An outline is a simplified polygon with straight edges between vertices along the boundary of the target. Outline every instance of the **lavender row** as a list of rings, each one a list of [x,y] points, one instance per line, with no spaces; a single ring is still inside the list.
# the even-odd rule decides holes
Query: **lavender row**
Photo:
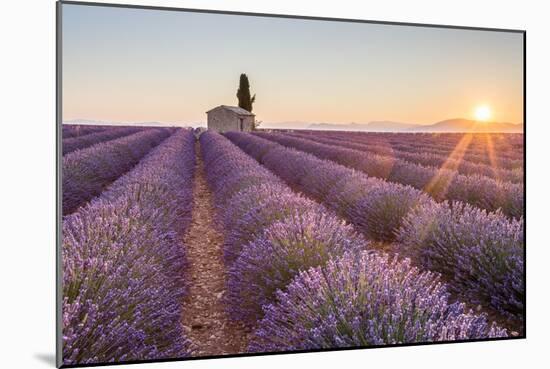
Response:
[[[102,192],[106,186],[129,170],[154,147],[163,141],[169,134],[167,130],[145,130],[128,136],[95,145],[91,147],[71,153],[63,157],[62,176],[62,190],[63,196],[62,200],[63,214],[69,214],[74,211],[80,206]]]
[[[411,266],[409,260],[401,261],[372,253],[363,252],[359,256],[347,253],[343,257],[329,261],[326,266],[314,268],[302,273],[283,291],[277,292],[278,303],[266,307],[266,314],[250,345],[252,352],[269,352],[320,349],[423,342],[446,341],[496,337],[506,337],[506,331],[494,326],[488,326],[483,316],[477,316],[460,304],[449,304],[445,288],[431,273],[422,273]]]
[[[523,134],[501,134],[493,133],[489,134],[483,133],[460,133],[452,134],[438,133],[434,134],[404,133],[386,133],[342,132],[314,132],[317,133],[325,133],[329,136],[337,136],[343,138],[352,138],[357,141],[372,144],[397,145],[412,148],[426,148],[430,150],[436,150],[442,153],[447,154],[455,150],[461,142],[468,141],[468,146],[463,148],[466,154],[474,156],[478,155],[482,157],[488,153],[488,149],[492,146],[492,150],[499,158],[510,159],[521,159],[523,155]]]
[[[320,158],[330,160],[343,165],[363,171],[370,176],[385,179],[389,181],[408,185],[424,191],[439,201],[447,199],[465,202],[489,211],[495,211],[500,208],[503,213],[511,217],[518,218],[523,217],[524,207],[524,188],[522,184],[497,181],[490,178],[478,175],[467,176],[459,174],[453,170],[433,168],[407,162],[403,160],[366,153],[359,151],[315,142],[305,139],[292,137],[279,134],[255,133],[259,136],[275,142],[313,154]]]
[[[495,179],[517,183],[523,182],[523,171],[517,168],[513,170],[495,168],[490,165],[463,160],[461,160],[459,153],[455,157],[442,155],[429,152],[422,150],[422,152],[414,152],[400,151],[388,146],[379,146],[356,142],[352,140],[348,140],[328,138],[314,134],[291,134],[291,136],[302,138],[306,138],[316,142],[335,146],[348,148],[365,152],[402,159],[407,162],[433,167],[441,168],[442,167],[451,169],[465,175],[480,175]]]
[[[363,257],[370,262],[361,264],[367,271],[386,257],[367,253],[369,244],[351,228],[320,205],[294,193],[269,172],[220,135],[208,131],[200,137],[208,180],[217,199],[221,221],[226,235],[226,247],[238,253],[238,257],[228,259],[228,302],[231,316],[254,326],[263,315],[268,313],[259,323],[249,351],[273,351],[284,350],[303,337],[304,331],[298,321],[286,320],[286,313],[296,317],[303,314],[304,305],[285,302],[286,291],[302,281],[304,273],[314,273],[325,265],[342,257],[353,260]],[[361,287],[354,310],[342,317],[340,323],[351,328],[346,332],[333,330],[325,332],[324,340],[328,343],[365,334],[363,326],[355,324],[374,306],[382,318],[397,315],[401,321],[382,319],[377,323],[380,332],[403,332],[413,342],[436,340],[506,336],[506,331],[488,324],[484,316],[475,316],[458,303],[449,304],[447,290],[433,274],[420,272],[404,261],[394,270],[387,270],[383,264],[377,271],[378,280],[368,280],[364,286],[347,279],[352,264],[334,272],[330,280],[348,280],[350,288]],[[313,319],[309,337],[319,337],[314,329],[328,320],[325,314],[331,307],[340,312],[348,307],[349,301],[337,301],[329,294],[319,295],[317,289],[313,287],[303,301],[317,300],[318,304],[309,306]],[[279,321],[286,321],[287,334],[278,336],[277,343],[261,339],[275,336],[270,329],[276,331]],[[370,290],[380,289],[382,281],[392,277],[398,269],[402,274],[390,285],[384,284],[384,294],[369,294]],[[378,339],[367,344],[393,343],[397,336],[374,333]],[[327,347],[318,341],[307,348]],[[232,194],[225,199],[225,190]],[[422,280],[425,284],[418,285],[416,280]],[[424,335],[416,334],[425,331],[430,333]],[[257,147],[258,151],[263,151],[265,147]],[[372,305],[360,303],[368,300]],[[246,183],[242,189],[240,183]]]
[[[62,138],[65,139],[82,136],[102,131],[108,128],[107,126],[87,125],[74,125],[62,124]]]
[[[523,149],[516,149],[512,152],[507,152],[495,149],[496,142],[488,141],[485,148],[477,150],[465,149],[462,155],[462,159],[470,162],[489,165],[495,167],[503,169],[516,170],[522,169],[524,165],[523,154]],[[456,147],[446,148],[441,148],[436,144],[424,146],[424,145],[417,143],[403,144],[405,143],[396,143],[392,146],[398,150],[412,153],[425,150],[427,152],[444,156],[452,154]]]
[[[523,146],[509,145],[505,139],[498,139],[500,135],[483,135],[483,144],[473,144],[481,140],[477,134],[457,135],[457,139],[449,142],[445,135],[430,135],[428,139],[423,139],[424,134],[402,133],[383,134],[375,133],[351,132],[293,131],[300,134],[362,144],[381,150],[393,150],[410,153],[425,152],[434,155],[446,157],[459,151],[463,160],[471,163],[488,165],[502,169],[519,170],[523,165]]]
[[[62,142],[62,149],[63,155],[92,146],[99,143],[123,137],[144,130],[141,128],[132,127],[126,128],[111,127],[101,131],[78,137],[64,139]]]
[[[468,134],[464,135],[458,134],[452,141],[448,143],[448,135],[428,135],[430,139],[423,139],[424,134],[388,134],[382,135],[373,133],[349,132],[310,132],[311,135],[319,136],[365,144],[372,147],[376,146],[382,149],[391,149],[415,154],[420,151],[447,157],[458,149],[461,153],[462,159],[473,163],[484,164],[509,169],[520,169],[523,165],[523,142],[519,145],[511,145],[504,139],[498,139],[500,135],[484,135]],[[309,134],[307,130],[301,134]]]
[[[395,146],[404,146],[413,149],[419,149],[426,147],[431,150],[437,151],[445,155],[455,150],[459,146],[461,142],[468,141],[469,143],[465,150],[465,157],[473,160],[477,162],[482,161],[492,161],[490,154],[498,161],[511,164],[512,167],[523,161],[523,134],[472,134],[458,134],[450,140],[446,135],[435,135],[424,141],[418,140],[413,140],[406,144],[399,139],[394,141]]]
[[[404,246],[401,252],[417,260],[426,268],[442,273],[452,281],[451,286],[453,290],[507,314],[522,319],[524,303],[523,274],[523,220],[511,220],[499,212],[490,213],[459,203],[437,203],[423,192],[411,187],[385,181],[306,153],[248,134],[230,132],[225,135],[239,147],[294,187],[319,201],[352,223],[362,234],[375,241],[392,242],[399,236],[399,240]],[[460,230],[469,237],[456,237],[456,219],[464,219],[464,228]],[[442,223],[430,223],[429,220],[438,214],[451,214],[437,219]],[[424,239],[429,228],[432,240]],[[408,226],[413,220],[417,221],[412,227]]]
[[[188,291],[184,276],[187,265],[182,238],[191,220],[192,188],[194,165],[194,137],[190,131],[181,130],[152,151],[132,171],[115,181],[101,196],[63,220],[63,359],[65,365],[85,364],[184,357],[191,354],[191,346],[182,327],[182,301]]]
[[[504,315],[523,320],[525,304],[524,224],[522,220],[508,220],[500,212],[489,213],[466,204],[456,202],[436,204],[431,202],[411,211],[403,221],[397,233],[397,241],[425,267],[437,271],[452,278],[452,283],[467,291],[481,291],[481,294],[469,293],[473,303],[487,304],[497,309]]]

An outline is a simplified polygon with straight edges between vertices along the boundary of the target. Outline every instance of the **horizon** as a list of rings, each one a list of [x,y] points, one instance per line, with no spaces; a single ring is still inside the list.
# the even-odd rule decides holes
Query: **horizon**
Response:
[[[373,121],[364,123],[360,122],[342,122],[338,123],[322,122],[262,122],[258,129],[276,130],[280,129],[324,131],[338,131],[336,130],[355,132],[380,132],[411,133],[420,132],[459,133],[523,133],[525,126],[521,123],[487,121],[483,122],[461,118],[452,118],[443,120],[430,124],[419,124],[389,121]],[[62,124],[69,125],[97,125],[114,126],[118,125],[122,126],[165,127],[176,127],[207,128],[207,122],[201,122],[188,123],[174,122],[145,121],[139,122],[114,122],[100,121],[88,119],[76,119],[72,120],[62,121]],[[433,129],[436,125],[447,122],[458,122],[472,122],[474,127],[460,129],[456,127]],[[382,128],[373,128],[368,126],[372,124],[382,124]],[[495,125],[508,125],[506,129],[500,126],[500,129]],[[406,125],[401,127],[395,127],[395,125]],[[421,127],[428,129],[424,132]]]
[[[205,125],[207,110],[218,105],[235,105],[239,73],[248,73],[252,93],[258,94],[254,109],[258,119],[269,125],[290,122],[341,124],[365,124],[375,121],[388,121],[428,125],[455,117],[475,120],[481,107],[490,111],[487,121],[523,124],[523,35],[516,33],[364,23],[352,23],[296,19],[103,7],[63,4],[63,121],[86,119],[109,122],[168,122],[180,125]]]
[[[365,125],[375,123],[387,123],[406,124],[420,126],[427,126],[447,121],[458,120],[463,120],[476,121],[475,119],[460,117],[455,117],[453,118],[440,119],[434,122],[425,123],[407,122],[396,121],[384,119],[377,120],[373,120],[366,122],[358,122],[352,121],[348,122],[310,121],[294,121],[290,120],[286,121],[262,121],[263,124],[310,124],[348,125]],[[194,125],[201,124],[206,127],[207,123],[206,121],[187,122],[172,122],[156,120],[140,121],[113,121],[101,120],[90,118],[75,118],[73,119],[62,120],[61,124],[80,124],[84,125],[89,124],[115,124],[126,125],[151,123],[164,124],[168,125],[173,124],[177,124],[183,126],[186,124]],[[478,121],[481,124],[502,124],[523,125],[523,123],[490,120],[485,122]]]

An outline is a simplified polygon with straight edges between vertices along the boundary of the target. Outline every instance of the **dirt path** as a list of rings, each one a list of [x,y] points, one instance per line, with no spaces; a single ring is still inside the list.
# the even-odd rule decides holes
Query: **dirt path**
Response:
[[[195,176],[192,221],[189,231],[185,238],[185,244],[190,265],[189,275],[190,281],[190,291],[184,302],[184,327],[190,340],[194,343],[198,350],[194,355],[201,356],[207,356],[240,353],[246,350],[247,333],[246,329],[238,323],[231,321],[225,312],[222,298],[225,292],[226,270],[223,260],[223,254],[222,247],[224,239],[223,234],[216,229],[214,222],[215,213],[212,196],[206,181],[199,143],[196,143],[195,150],[197,157]]]

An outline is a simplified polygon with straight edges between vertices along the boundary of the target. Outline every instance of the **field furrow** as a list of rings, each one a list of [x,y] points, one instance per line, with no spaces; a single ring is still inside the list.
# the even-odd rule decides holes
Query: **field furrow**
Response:
[[[189,263],[186,275],[189,282],[189,292],[184,300],[183,309],[183,324],[189,338],[196,349],[195,354],[199,356],[208,356],[241,353],[246,352],[249,330],[240,323],[230,319],[225,308],[224,298],[227,294],[227,273],[223,256],[224,234],[215,223],[216,213],[211,193],[206,180],[200,146],[197,141],[195,145],[196,163],[193,196],[192,220],[184,240],[187,257]]]

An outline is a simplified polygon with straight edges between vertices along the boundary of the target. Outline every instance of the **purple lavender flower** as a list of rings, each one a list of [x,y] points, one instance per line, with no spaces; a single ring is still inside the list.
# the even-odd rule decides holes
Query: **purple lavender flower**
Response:
[[[342,165],[362,171],[370,176],[411,186],[420,190],[425,190],[438,201],[446,199],[464,201],[490,211],[500,209],[507,215],[518,218],[523,214],[524,205],[518,194],[523,192],[523,184],[514,184],[479,175],[475,175],[470,178],[453,170],[444,169],[440,170],[435,167],[427,167],[390,156],[385,156],[313,141],[309,139],[274,133],[255,133],[255,135],[291,148],[312,154],[321,159],[329,160]],[[489,196],[483,198],[480,194]]]
[[[365,250],[369,244],[350,227],[334,216],[314,209],[306,212],[297,212],[273,224],[266,229],[262,236],[257,237],[245,246],[237,259],[230,269],[228,275],[228,295],[226,300],[233,318],[247,322],[252,325],[262,317],[262,306],[273,302],[277,290],[285,287],[299,271],[306,270],[310,267],[325,264],[331,256],[340,255],[347,251]]]
[[[102,142],[104,142],[123,137],[143,130],[143,128],[135,127],[113,127],[97,132],[82,136],[64,139],[62,142],[62,148],[63,156],[74,151],[86,148]]]
[[[289,136],[308,139],[315,142],[386,156],[398,159],[402,159],[402,165],[413,164],[419,164],[424,166],[441,168],[444,164],[448,167],[455,168],[460,174],[469,175],[477,174],[496,179],[518,183],[523,182],[523,174],[519,171],[511,169],[501,168],[495,168],[490,164],[478,163],[458,158],[449,157],[450,153],[443,154],[431,151],[429,148],[423,147],[420,153],[416,147],[413,152],[403,151],[397,149],[385,141],[375,141],[369,138],[367,141],[355,132],[317,132],[313,133],[309,132],[297,132],[293,133],[287,133]],[[408,135],[399,135],[402,143],[406,142]],[[439,142],[441,142],[441,138],[438,138]]]
[[[88,201],[98,195],[113,181],[129,170],[154,147],[164,140],[169,134],[169,130],[159,130],[155,129],[142,131],[131,135],[107,142],[98,144],[82,150],[78,150],[63,157],[62,170],[62,188],[63,196],[62,203],[64,216],[69,214]]]
[[[360,256],[348,253],[341,257],[330,261],[323,267],[313,268],[299,274],[286,289],[277,293],[277,302],[265,307],[265,317],[260,323],[249,346],[250,352],[266,352],[407,343],[445,341],[506,336],[506,331],[488,323],[483,315],[476,315],[466,310],[462,304],[449,304],[446,289],[432,273],[422,273],[410,266],[409,260],[400,261],[373,253],[363,252]]]
[[[291,216],[295,214],[312,210],[318,212],[327,212],[323,207],[301,196],[295,194],[287,189],[287,191],[268,197],[261,199],[256,203],[240,218],[235,221],[234,226],[230,228],[226,228],[226,235],[224,243],[224,257],[227,265],[231,265],[234,261],[241,253],[243,246],[258,237],[262,235],[266,228],[275,222]],[[232,214],[232,209],[227,211]]]
[[[411,212],[403,222],[403,226],[398,232],[398,240],[403,246],[405,251],[417,259],[427,268],[438,271],[452,279],[451,285],[459,292],[469,294],[476,302],[489,304],[502,312],[517,318],[522,318],[524,305],[524,255],[523,220],[510,220],[499,212],[490,213],[459,202],[446,203],[427,203]]]
[[[264,155],[265,165],[288,183],[307,194],[313,196],[323,192],[329,177],[332,188],[325,197],[324,205],[349,221],[367,237],[385,241],[392,240],[398,232],[401,242],[409,243],[402,240],[408,237],[418,244],[418,248],[430,250],[429,242],[424,248],[423,238],[417,233],[423,230],[422,223],[440,215],[430,213],[430,209],[438,209],[442,206],[422,193],[409,187],[369,177],[364,174],[315,157],[309,154],[289,148],[276,147]],[[458,259],[443,253],[439,256],[433,255],[434,261],[430,263],[431,254],[426,255],[423,264],[426,268],[441,272],[452,278],[457,274],[456,278],[474,281],[466,283],[452,283],[456,293],[477,294],[488,297],[492,295],[490,304],[501,310],[511,310],[517,317],[523,306],[523,280],[520,276],[523,272],[522,252],[523,248],[523,240],[519,238],[523,221],[512,221],[501,214],[488,214],[481,210],[456,202],[454,217],[467,217],[469,212],[476,212],[498,220],[491,223],[490,227],[483,228],[486,223],[480,214],[479,229],[474,232],[475,236],[467,238],[468,243],[462,245],[461,241],[456,241],[454,227],[444,232],[439,239],[443,248],[454,242],[466,252],[471,249],[485,249],[484,254],[499,253],[499,245],[490,239],[503,236],[507,245],[518,250],[512,258],[505,257],[507,267],[495,265],[482,270],[478,268],[472,269],[466,277],[461,276],[466,273],[456,266],[466,255]],[[252,150],[254,144],[258,146],[263,144],[266,140],[256,136],[240,133],[233,133],[227,136],[232,140],[243,142],[248,141],[247,147]],[[320,182],[311,181],[304,185],[303,178],[311,173],[318,173],[322,170],[323,174],[319,175]],[[479,261],[472,260],[468,262],[462,262],[463,268],[467,269]],[[474,252],[471,256],[490,264],[488,257],[480,257]],[[412,247],[404,247],[400,252],[407,253],[412,252]],[[464,232],[473,232],[474,227],[464,228]],[[501,293],[492,293],[493,289],[504,289]],[[404,232],[399,230],[402,225],[406,226]],[[488,272],[492,277],[483,277]]]
[[[380,241],[392,241],[395,237],[395,232],[400,226],[402,221],[409,212],[427,202],[432,201],[427,195],[409,186],[401,186],[390,183],[381,183],[364,190],[360,200],[356,202],[347,209],[347,213],[349,218],[354,220],[354,224],[368,237]]]
[[[131,171],[114,182],[100,196],[64,219],[62,255],[63,261],[63,364],[83,364],[182,357],[190,355],[192,350],[181,325],[182,303],[188,288],[183,274],[187,266],[184,246],[181,241],[191,219],[193,171],[195,158],[193,133],[186,130],[180,130],[151,152]]]
[[[64,139],[83,136],[102,131],[111,128],[106,126],[86,125],[62,124],[62,138]]]

